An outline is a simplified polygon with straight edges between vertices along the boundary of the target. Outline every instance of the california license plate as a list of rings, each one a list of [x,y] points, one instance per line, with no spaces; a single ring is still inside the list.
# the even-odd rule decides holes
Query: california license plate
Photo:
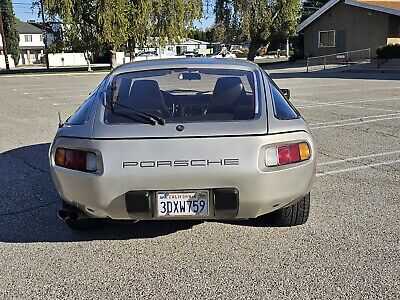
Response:
[[[189,192],[157,192],[157,215],[160,217],[168,217],[191,216],[209,216],[209,191],[191,191]]]

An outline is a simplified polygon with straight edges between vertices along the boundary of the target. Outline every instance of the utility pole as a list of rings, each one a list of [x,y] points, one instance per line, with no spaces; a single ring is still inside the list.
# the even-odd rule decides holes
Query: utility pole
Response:
[[[4,29],[2,15],[1,6],[0,9],[0,33],[2,38],[3,50],[3,51],[5,58],[6,69],[9,70],[10,68],[8,56],[7,49],[7,44]]]
[[[290,53],[289,55],[290,51],[289,42],[289,38],[287,38],[286,43],[286,55],[288,59],[290,55]]]
[[[44,10],[43,7],[43,0],[40,0],[41,11],[42,23],[42,34],[43,40],[45,47],[45,58],[46,68],[48,69],[50,68],[49,63],[48,51],[47,38],[45,26]]]

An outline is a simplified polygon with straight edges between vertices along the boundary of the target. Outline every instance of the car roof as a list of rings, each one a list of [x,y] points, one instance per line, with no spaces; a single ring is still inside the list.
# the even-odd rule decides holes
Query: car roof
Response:
[[[200,58],[185,58],[163,59],[134,62],[122,65],[117,68],[113,70],[112,75],[117,75],[122,73],[126,73],[138,71],[144,71],[158,69],[185,68],[204,68],[227,69],[237,69],[249,71],[258,71],[259,67],[254,63],[246,60],[217,58],[206,58],[202,57]]]

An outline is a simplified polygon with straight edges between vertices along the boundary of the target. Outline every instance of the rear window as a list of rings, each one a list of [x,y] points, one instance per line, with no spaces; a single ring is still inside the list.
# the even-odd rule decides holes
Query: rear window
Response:
[[[252,72],[239,70],[211,69],[185,69],[155,70],[127,73],[116,76],[110,86],[107,99],[108,103],[105,114],[105,122],[109,124],[124,123],[139,123],[141,118],[134,110],[141,113],[145,113],[162,118],[168,123],[251,120],[258,116],[258,107],[254,90],[255,80]]]
[[[296,119],[300,117],[300,115],[298,112],[288,100],[284,97],[282,93],[276,85],[271,81],[270,80],[270,85],[271,93],[273,101],[274,111],[275,117],[281,120],[287,120]]]
[[[66,123],[69,125],[82,125],[86,123],[89,117],[90,111],[91,108],[96,95],[97,89],[91,94],[91,95],[77,110],[74,114],[67,119]]]

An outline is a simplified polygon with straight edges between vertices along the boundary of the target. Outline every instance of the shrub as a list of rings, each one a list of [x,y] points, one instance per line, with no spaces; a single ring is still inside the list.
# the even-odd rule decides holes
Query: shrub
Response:
[[[279,49],[281,50],[277,51],[277,55],[280,57],[286,57],[286,50]]]
[[[400,44],[391,44],[378,48],[376,51],[377,57],[381,59],[387,59],[396,58],[400,58]]]
[[[304,58],[304,54],[299,51],[293,51],[290,53],[289,62],[295,62],[297,60],[303,60]]]
[[[236,52],[235,54],[237,58],[247,58],[248,54],[249,51],[246,49],[241,49],[242,52]]]

